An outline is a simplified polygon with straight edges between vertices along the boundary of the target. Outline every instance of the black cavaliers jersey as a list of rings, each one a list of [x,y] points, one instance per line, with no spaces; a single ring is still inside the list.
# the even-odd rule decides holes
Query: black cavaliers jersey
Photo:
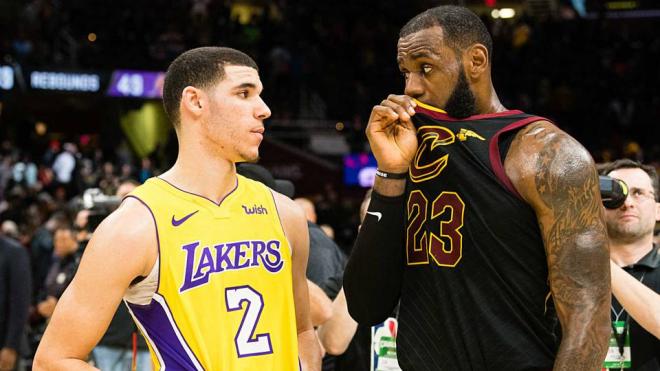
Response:
[[[533,209],[520,198],[504,171],[503,158],[517,130],[530,123],[544,119],[517,111],[475,116],[462,120],[453,119],[433,107],[418,105],[413,121],[417,127],[418,149],[410,168],[407,193],[406,258],[399,316],[400,329],[397,341],[399,362],[403,370],[520,370],[551,369],[559,342],[554,333],[558,324],[549,291],[546,256],[538,223]]]

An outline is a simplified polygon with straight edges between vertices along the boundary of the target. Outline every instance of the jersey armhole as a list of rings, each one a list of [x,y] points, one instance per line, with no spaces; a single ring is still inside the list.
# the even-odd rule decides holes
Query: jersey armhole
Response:
[[[161,273],[161,261],[160,257],[161,253],[160,238],[157,221],[154,213],[150,206],[143,200],[139,196],[132,194],[128,194],[122,201],[127,199],[132,198],[140,202],[149,212],[152,218],[154,224],[157,246],[157,253],[156,260],[152,269],[147,277],[134,285],[133,287],[137,286],[146,281],[149,276],[157,269],[157,280],[155,289],[154,293],[158,293],[160,281]]]
[[[124,294],[123,299],[129,303],[139,305],[149,305],[151,302],[158,289],[160,274],[159,270],[160,262],[160,257],[158,256],[156,261],[149,274],[141,281],[130,286],[129,287]]]
[[[489,147],[489,156],[491,168],[495,175],[503,186],[518,199],[523,200],[522,196],[518,192],[509,178],[506,173],[503,164],[503,160],[500,151],[500,139],[502,135],[519,129],[534,122],[548,120],[542,117],[536,116],[532,116],[512,123],[506,126],[497,132],[495,134],[490,140]]]

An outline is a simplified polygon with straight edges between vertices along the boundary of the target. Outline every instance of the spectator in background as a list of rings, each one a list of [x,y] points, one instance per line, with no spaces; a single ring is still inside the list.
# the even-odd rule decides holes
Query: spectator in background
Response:
[[[22,344],[26,343],[25,332],[31,299],[31,279],[29,263],[29,257],[26,250],[14,240],[0,235],[0,370],[14,370],[18,368],[18,362],[22,350]]]
[[[141,160],[141,167],[138,175],[139,175],[138,179],[140,183],[143,183],[148,179],[155,175],[154,174],[151,160],[147,157],[146,157]]]
[[[4,220],[0,226],[0,234],[13,239],[17,241],[20,237],[18,226],[14,221],[10,220]]]
[[[342,288],[335,299],[332,304],[332,315],[325,324],[320,327],[318,331],[319,339],[327,353],[338,356],[335,367],[335,371],[348,370],[367,370],[370,364],[371,326],[358,326],[357,322],[352,318],[348,312],[347,304],[345,294]],[[360,224],[364,220],[371,197],[371,190],[368,190],[360,206],[359,213]]]
[[[333,227],[328,224],[323,224],[319,226],[324,233],[331,239],[334,240],[335,238],[335,233]]]
[[[308,222],[316,224],[317,222],[317,216],[315,207],[312,201],[307,198],[300,197],[293,200],[301,207],[304,212]]]
[[[338,297],[344,291],[341,290],[344,267],[346,258],[340,249],[332,239],[326,235],[323,231],[316,223],[316,213],[314,205],[308,198],[297,198],[293,200],[304,210],[308,223],[310,243],[307,271],[307,275],[308,279],[320,287],[331,300],[342,299]],[[335,355],[344,351],[333,345],[329,350],[327,355],[323,360],[322,370],[327,371],[335,370],[337,361]],[[335,317],[333,323],[339,322],[337,313],[331,315]],[[325,338],[331,338],[333,335],[328,335],[326,332]],[[337,312],[333,308],[332,313]],[[342,301],[345,303],[345,296]],[[329,331],[330,334],[335,332]]]
[[[101,174],[98,186],[104,194],[110,195],[116,193],[119,181],[115,173],[115,165],[111,162],[107,161],[104,162],[101,170]]]
[[[48,319],[51,317],[57,302],[73,278],[77,269],[80,259],[79,244],[75,237],[73,229],[69,226],[60,226],[54,231],[53,244],[53,251],[55,258],[49,270],[44,283],[43,291],[40,296],[40,300],[37,305],[37,312],[44,318]]]
[[[52,166],[52,168],[55,174],[55,180],[61,184],[68,185],[71,181],[76,165],[76,159],[75,155],[77,151],[76,145],[72,143],[65,143],[63,146],[63,150],[56,156]]]
[[[660,254],[657,246],[653,242],[653,234],[656,221],[660,220],[660,210],[658,182],[658,176],[654,168],[629,159],[622,159],[603,166],[601,173],[622,180],[628,185],[629,193],[623,205],[616,209],[606,209],[605,216],[610,243],[610,255],[613,262],[637,280],[631,280],[614,266],[612,273],[612,290],[615,295],[612,304],[612,320],[622,323],[622,336],[616,338],[620,355],[631,363],[616,365],[617,369],[624,366],[634,370],[660,370],[660,340],[649,332],[656,332],[660,324],[653,323],[653,319],[658,320],[658,307],[652,308],[650,302],[631,300],[630,295],[639,291],[639,286],[644,285],[660,294]],[[630,337],[630,358],[625,357],[625,340],[628,333]],[[657,313],[650,316],[643,315],[649,311]],[[632,314],[633,319],[628,318]],[[647,318],[651,318],[650,324]]]
[[[55,230],[62,227],[68,223],[66,213],[59,211],[54,213],[44,224],[36,230],[31,240],[30,244],[33,279],[33,292],[36,296],[41,292],[49,270],[52,264],[53,258],[53,247],[54,243],[53,238]]]
[[[31,188],[35,186],[37,182],[37,176],[38,170],[36,165],[31,161],[30,156],[25,155],[20,161],[15,163],[12,169],[12,179],[15,184],[21,184]]]
[[[330,299],[334,299],[337,295],[342,285],[343,272],[346,258],[337,245],[323,231],[316,223],[316,213],[314,205],[308,198],[296,198],[294,201],[303,209],[307,218],[308,222],[310,241],[310,250],[307,271],[307,277],[323,289]]]

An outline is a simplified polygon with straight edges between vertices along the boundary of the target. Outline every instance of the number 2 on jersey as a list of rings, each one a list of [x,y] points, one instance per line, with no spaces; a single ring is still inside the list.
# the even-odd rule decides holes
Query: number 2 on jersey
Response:
[[[262,295],[258,292],[249,286],[238,286],[234,287],[230,287],[225,290],[226,305],[229,312],[242,309],[242,303],[247,302],[244,315],[234,340],[239,357],[255,356],[273,353],[270,335],[267,333],[254,335],[255,330],[264,306]]]
[[[430,255],[438,266],[455,267],[462,257],[462,236],[460,232],[463,222],[465,204],[456,192],[443,191],[433,202],[429,211],[429,202],[425,195],[419,190],[414,190],[410,195],[407,203],[408,223],[406,234],[406,241],[407,261],[408,265],[429,264]],[[439,231],[440,237],[431,232],[427,233],[425,225],[428,221],[432,222],[448,210],[449,214],[448,220],[439,222]]]

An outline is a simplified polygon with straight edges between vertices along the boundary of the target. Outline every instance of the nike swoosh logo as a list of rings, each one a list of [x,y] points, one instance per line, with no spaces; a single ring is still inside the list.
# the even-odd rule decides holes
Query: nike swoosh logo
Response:
[[[380,212],[369,212],[368,210],[367,214],[373,215],[377,217],[379,222],[382,217],[382,213]]]
[[[178,226],[185,222],[188,219],[199,211],[200,210],[197,210],[187,215],[180,219],[179,220],[175,219],[175,217],[173,214],[171,222],[174,227]]]

